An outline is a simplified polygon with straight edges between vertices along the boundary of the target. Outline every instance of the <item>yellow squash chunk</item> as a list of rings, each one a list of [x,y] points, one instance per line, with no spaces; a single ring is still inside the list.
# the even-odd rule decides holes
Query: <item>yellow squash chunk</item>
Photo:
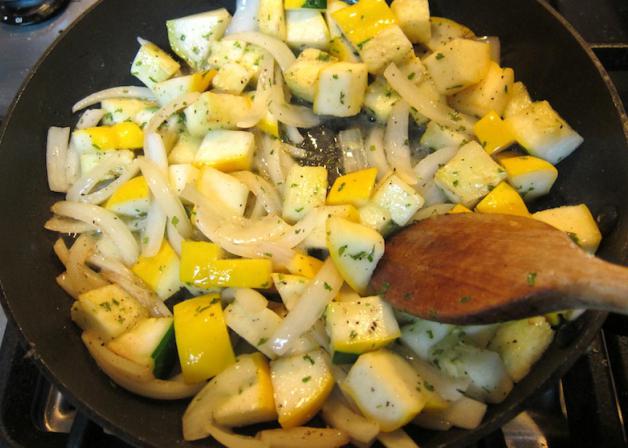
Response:
[[[286,40],[286,24],[283,0],[260,0],[259,5],[257,22],[260,30],[263,33],[284,41]]]
[[[227,427],[237,427],[275,420],[277,416],[275,405],[268,361],[260,352],[237,356],[236,363],[229,368],[234,370],[232,386],[237,386],[237,392],[221,402],[214,411],[213,417],[217,424]]]
[[[190,75],[173,78],[155,84],[153,90],[161,105],[165,105],[183,94],[191,92],[201,92],[205,91],[216,74],[216,70],[212,70],[202,73],[198,72]]]
[[[325,201],[327,186],[327,170],[323,167],[315,167],[294,165],[290,170],[286,179],[283,209],[282,216],[286,221],[293,223],[298,221],[314,208],[324,205]]]
[[[154,290],[161,299],[165,300],[180,289],[179,274],[179,269],[180,263],[177,255],[165,239],[159,251],[155,256],[149,257],[140,257],[136,264],[132,267],[132,271]]]
[[[221,247],[213,243],[198,241],[182,241],[181,254],[179,274],[180,282],[185,285],[190,287],[194,287],[194,282],[197,278],[202,276],[202,267],[209,261],[214,261],[223,258],[224,253]]]
[[[511,145],[515,142],[515,138],[510,129],[495,111],[491,111],[474,125],[474,132],[486,152],[491,155],[495,154]]]
[[[359,63],[338,62],[325,67],[320,70],[313,103],[313,111],[318,114],[345,117],[353,116],[358,114],[364,102],[364,97],[368,80],[367,65]]]
[[[272,261],[269,259],[219,259],[217,260],[206,260],[196,265],[194,269],[190,272],[187,264],[185,271],[181,273],[181,281],[192,286],[204,289],[220,287],[253,288],[267,288],[271,286]]]
[[[511,89],[510,96],[509,100],[505,108],[503,115],[506,118],[517,114],[532,104],[532,101],[526,87],[522,82],[518,81],[513,84]]]
[[[377,172],[377,168],[369,168],[350,173],[337,178],[332,187],[327,197],[327,203],[331,205],[347,204],[351,204],[358,207],[364,205],[370,198],[374,188]]]
[[[279,273],[272,274],[273,283],[282,300],[282,301],[288,311],[292,310],[309,284],[310,278],[304,276]]]
[[[550,163],[542,159],[530,156],[517,156],[513,157],[507,157],[499,160],[499,162],[506,171],[508,177],[508,181],[527,201],[549,193],[558,175],[557,169]]]
[[[298,253],[297,252],[286,266],[286,268],[291,274],[298,275],[309,278],[314,278],[324,263],[316,258]]]
[[[249,110],[252,102],[247,97],[223,93],[203,92],[196,101],[184,110],[186,125],[190,134],[196,137],[204,137],[209,130],[216,129],[233,129],[237,128],[237,123]]]
[[[583,204],[571,206],[565,206],[541,211],[533,214],[533,218],[544,222],[554,227],[567,233],[572,239],[577,244],[590,253],[595,253],[601,241],[601,234],[595,220],[587,206]]]
[[[522,216],[526,217],[530,215],[524,202],[520,195],[507,182],[501,182],[497,187],[492,190],[489,194],[480,201],[476,207],[476,211],[483,213],[504,214]]]
[[[458,111],[479,117],[483,116],[491,111],[495,111],[498,115],[502,115],[509,100],[514,79],[514,71],[510,68],[502,68],[496,63],[491,61],[486,75],[482,81],[458,93],[451,98],[450,105]]]
[[[425,44],[430,50],[434,51],[450,42],[454,39],[459,38],[473,38],[474,34],[472,30],[450,19],[439,17],[431,17],[430,20],[431,27],[430,40]]]
[[[468,213],[472,213],[472,211],[463,205],[461,204],[457,204],[447,213],[450,214]]]
[[[256,126],[261,131],[274,137],[279,138],[279,123],[276,117],[269,111],[267,111],[264,117],[262,117]]]
[[[430,14],[428,0],[394,0],[390,6],[397,19],[401,28],[412,43],[426,43],[430,41],[431,35],[431,31]]]
[[[242,216],[244,213],[249,193],[249,188],[242,182],[233,176],[208,166],[204,166],[197,181],[197,187],[199,191],[213,202],[217,206],[226,209],[235,215]]]
[[[73,138],[75,142],[81,150],[94,149],[104,151],[118,149],[134,149],[142,147],[144,138],[142,129],[136,124],[132,122],[124,122],[109,126],[100,126],[78,130],[73,133]]]
[[[141,217],[147,213],[149,207],[150,197],[150,191],[144,176],[139,176],[129,180],[120,186],[108,200],[104,207],[114,212],[114,213],[137,217]]]
[[[411,43],[398,25],[392,25],[357,47],[358,52],[362,60],[366,65],[369,73],[378,75],[382,75],[387,66],[391,63],[401,64],[405,60],[413,56],[413,48]]]
[[[325,354],[321,348],[304,354],[280,358],[271,362],[271,376],[279,424],[286,429],[301,425],[311,419],[320,409],[331,392],[335,383]]]
[[[342,36],[336,36],[330,40],[329,47],[329,53],[336,58],[341,61],[346,62],[360,62],[359,55],[349,42]]]
[[[206,165],[222,171],[227,171],[250,170],[252,165],[253,155],[255,151],[255,140],[253,134],[246,131],[224,130],[212,130],[206,134],[195,156],[194,163],[199,166]]]
[[[332,17],[352,44],[358,47],[362,45],[367,41],[373,38],[382,31],[391,26],[397,23],[395,16],[384,0],[360,0],[359,2],[349,7],[343,8],[333,13]]]
[[[235,362],[235,357],[224,318],[219,295],[206,295],[181,302],[174,306],[174,324],[177,347],[182,371],[186,383],[194,383],[206,380],[216,375]]]
[[[337,61],[336,59],[325,52],[315,48],[309,48],[302,51],[295,62],[289,68],[285,73],[285,81],[292,93],[298,97],[310,102],[314,102],[320,71],[324,68]]]
[[[141,46],[132,63],[131,70],[131,74],[140,80],[147,86],[152,89],[156,83],[163,81],[171,77],[180,69],[180,65],[169,55],[153,43],[147,42]]]
[[[338,205],[328,206],[321,208],[317,217],[317,222],[314,228],[300,246],[305,249],[327,249],[327,237],[326,233],[327,229],[327,220],[333,216],[345,218],[351,221],[359,222],[360,218],[360,215],[357,209],[353,205],[348,204]]]
[[[245,89],[252,77],[252,73],[242,64],[233,62],[229,62],[221,66],[213,80],[213,88],[217,91],[234,94],[240,94]]]

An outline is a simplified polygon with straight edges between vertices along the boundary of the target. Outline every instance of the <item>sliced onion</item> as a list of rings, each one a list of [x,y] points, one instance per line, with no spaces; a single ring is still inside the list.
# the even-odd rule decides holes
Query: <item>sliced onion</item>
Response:
[[[79,178],[81,174],[80,157],[78,152],[72,142],[70,141],[66,157],[66,176],[68,187],[72,186]]]
[[[281,149],[279,152],[280,165],[283,172],[287,173],[296,165],[295,161],[289,153],[284,150],[285,146],[282,142],[278,145]]]
[[[386,448],[420,448],[407,433],[402,429],[398,429],[391,432],[381,432],[377,438],[382,445]]]
[[[311,427],[294,427],[290,428],[283,428],[264,430],[257,433],[256,437],[267,444],[272,448],[291,447],[332,448],[342,447],[347,445],[350,441],[349,435],[346,432],[339,429]]]
[[[171,316],[172,314],[165,304],[159,298],[146,284],[129,269],[117,260],[107,258],[98,253],[89,258],[89,262],[100,269],[103,277],[113,283],[115,283],[140,302],[148,311],[152,317],[162,317]]]
[[[97,126],[106,113],[104,109],[88,109],[82,114],[76,125],[76,129],[83,129]]]
[[[409,80],[401,72],[395,64],[391,63],[384,72],[384,76],[391,86],[402,98],[405,101],[422,115],[440,124],[467,135],[472,135],[475,121],[472,117],[458,112],[449,107],[435,102],[424,94],[414,82]]]
[[[450,160],[457,152],[458,148],[454,147],[444,147],[428,155],[417,163],[414,168],[414,171],[418,180],[418,188],[421,188],[423,184],[426,184],[433,181],[436,171]]]
[[[369,166],[377,168],[377,179],[380,180],[387,175],[387,174],[391,169],[386,158],[384,147],[384,136],[385,132],[383,128],[377,127],[373,127],[368,136],[366,143],[366,150],[365,150]]]
[[[260,176],[249,171],[241,171],[230,174],[238,179],[246,185],[256,198],[258,203],[260,203],[268,214],[279,213],[282,209],[280,196],[274,186],[269,182]]]
[[[53,245],[53,249],[58,258],[65,267],[67,265],[67,261],[69,257],[69,250],[66,245],[62,238],[58,238]]]
[[[345,174],[367,168],[368,164],[361,132],[359,128],[353,128],[338,132],[338,140],[343,158],[343,163]]]
[[[88,223],[93,225],[110,238],[120,250],[122,258],[127,265],[131,265],[135,263],[138,257],[139,249],[136,241],[132,234],[121,220],[113,213],[103,208],[96,205],[66,201],[61,201],[54,204],[51,208],[52,212],[56,214]]]
[[[280,356],[287,352],[293,342],[312,327],[319,318],[327,305],[335,296],[342,285],[343,281],[330,256],[309,284],[298,303],[289,313],[274,333],[269,342],[270,346],[275,353]]]
[[[247,128],[255,126],[267,113],[270,100],[270,96],[271,92],[270,87],[272,82],[274,70],[274,63],[272,57],[264,50],[259,69],[259,74],[256,91],[251,108],[247,114],[238,121],[237,126],[241,128]]]
[[[241,33],[236,33],[224,37],[223,40],[237,40],[246,42],[260,47],[269,52],[277,62],[281,68],[282,71],[284,72],[294,63],[296,59],[292,51],[285,43],[278,39],[258,32],[245,32]]]
[[[109,155],[93,169],[77,180],[74,184],[68,191],[66,198],[69,201],[96,204],[101,203],[110,197],[121,185],[129,180],[139,172],[139,165],[134,161],[129,164],[123,154],[117,152]],[[120,175],[106,186],[93,192],[90,191],[97,185],[108,178],[112,172],[120,172]]]
[[[96,248],[94,240],[86,234],[82,234],[74,243],[69,251],[66,265],[67,273],[67,280],[79,294],[104,286],[108,284],[99,274],[91,270],[85,263],[88,258],[95,252]]]
[[[70,128],[50,127],[48,130],[46,156],[47,173],[49,189],[55,192],[66,192],[69,186],[67,178],[66,167],[67,156],[70,132]]]
[[[403,100],[399,100],[393,105],[387,124],[385,132],[384,143],[385,150],[388,162],[393,168],[395,172],[402,180],[410,185],[416,185],[417,181],[416,176],[412,169],[408,134],[409,114],[410,109],[408,103]]]
[[[155,97],[152,91],[148,87],[126,86],[121,86],[102,90],[89,95],[73,105],[72,112],[76,112],[80,110],[98,103],[106,99],[119,98],[131,98],[147,100],[155,100]]]
[[[156,165],[152,162],[143,158],[139,158],[138,162],[141,170],[155,199],[162,210],[175,227],[184,238],[189,238],[193,230],[180,199],[177,195],[170,187],[167,179]]]
[[[299,144],[303,143],[304,139],[304,138],[296,127],[288,125],[284,125],[285,132],[287,137],[291,142],[295,144]]]
[[[198,99],[200,92],[189,92],[180,96],[169,102],[159,109],[152,117],[146,126],[144,131],[148,133],[155,133],[161,125],[172,115],[182,109],[187,107]]]
[[[258,30],[258,23],[257,18],[259,7],[259,0],[236,0],[236,10],[227,29],[225,34],[228,35],[237,33],[254,32]]]
[[[144,153],[146,158],[154,163],[161,171],[164,175],[168,176],[168,158],[166,149],[161,135],[155,132],[145,132],[144,143]]]
[[[171,223],[172,222],[168,222],[166,226],[166,230],[169,244],[179,257],[181,255],[182,245],[184,239]]]
[[[307,151],[303,148],[298,147],[285,143],[282,146],[283,150],[293,157],[299,159],[304,159],[308,157],[308,155]]]
[[[57,284],[68,294],[76,300],[78,300],[80,293],[77,289],[76,291],[74,284],[70,282],[68,277],[67,272],[63,272],[63,273],[57,276],[56,279]]]
[[[276,241],[276,243],[292,248],[297,246],[308,237],[321,221],[330,212],[324,207],[319,207],[313,209],[290,229],[286,233],[286,234]]]
[[[159,204],[153,199],[147,214],[146,220],[146,224],[142,233],[141,240],[142,248],[141,253],[143,257],[151,257],[156,255],[162,246],[164,234],[168,217],[162,210]]]
[[[482,42],[486,42],[490,48],[490,56],[491,60],[501,66],[501,45],[500,40],[498,36],[483,36],[481,37],[476,37],[475,40]]]
[[[311,128],[320,125],[320,117],[312,112],[312,110],[306,107],[289,104],[286,103],[282,86],[276,83],[271,86],[270,104],[269,108],[274,117],[280,122],[284,124],[301,128]]]
[[[321,414],[325,422],[330,426],[341,430],[345,432],[354,440],[365,444],[369,444],[373,441],[380,431],[378,424],[353,411],[337,388],[336,388],[329,397],[323,406]]]
[[[270,178],[277,188],[282,189],[285,182],[285,178],[283,170],[282,170],[280,158],[281,144],[278,140],[273,139],[265,133],[261,137],[261,147],[262,159],[264,162]]]
[[[96,227],[88,223],[66,218],[58,217],[59,216],[54,216],[44,223],[44,228],[51,231],[68,234],[79,234],[96,230]]]

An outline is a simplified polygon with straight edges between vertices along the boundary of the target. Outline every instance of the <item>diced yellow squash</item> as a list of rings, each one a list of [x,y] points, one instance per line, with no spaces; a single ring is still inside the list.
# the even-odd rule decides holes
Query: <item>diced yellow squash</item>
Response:
[[[508,177],[508,181],[521,195],[526,200],[530,200],[543,195],[548,194],[558,175],[557,169],[551,164],[545,160],[530,156],[517,156],[513,157],[506,157],[498,161],[506,171]]]
[[[338,60],[346,62],[353,62],[355,63],[360,62],[359,54],[357,52],[349,42],[341,34],[340,36],[333,37],[330,41],[328,50],[330,54],[338,59]]]
[[[327,3],[327,7],[325,11],[325,18],[329,28],[330,36],[332,39],[343,35],[341,29],[333,18],[332,14],[339,10],[350,6],[350,5],[341,0],[329,0]]]
[[[327,53],[318,49],[309,48],[302,51],[295,62],[288,69],[285,73],[285,81],[292,93],[298,97],[313,103],[316,92],[320,71],[334,62],[336,62],[336,58],[332,57]]]
[[[181,273],[181,281],[187,284],[204,289],[220,287],[251,288],[267,288],[271,286],[272,261],[269,259],[220,259],[216,260],[207,260],[197,265],[195,269],[191,272],[187,271]]]
[[[240,94],[246,87],[251,79],[252,75],[250,71],[246,67],[239,63],[229,62],[220,67],[212,81],[213,87],[216,91],[233,94]]]
[[[375,118],[378,123],[385,125],[387,122],[394,104],[399,100],[399,96],[389,85],[383,77],[377,77],[366,89],[364,101],[364,108],[371,117]]]
[[[234,370],[233,378],[235,382],[232,386],[237,386],[237,392],[221,402],[213,412],[213,417],[217,424],[227,427],[238,427],[275,420],[277,416],[273,394],[273,389],[268,361],[260,352],[242,355],[236,357],[236,363],[230,368]]]
[[[89,291],[80,295],[73,305],[71,311],[72,320],[84,330],[94,331],[99,338],[106,342],[120,335],[132,327],[141,319],[148,316],[146,309],[133,297],[116,284],[111,284],[106,286]]]
[[[304,9],[325,10],[327,7],[327,0],[284,0],[284,7],[286,10],[297,9]]]
[[[294,165],[290,170],[286,179],[282,217],[289,222],[294,222],[298,221],[314,208],[324,205],[326,196],[327,186],[327,171],[325,167],[315,167]]]
[[[263,132],[274,137],[278,138],[280,137],[279,130],[279,122],[275,116],[269,111],[267,111],[264,117],[263,116],[257,124],[256,127]]]
[[[512,188],[507,182],[502,182],[479,202],[475,210],[481,213],[486,213],[514,215],[526,217],[530,215],[525,203],[517,191]]]
[[[345,281],[355,290],[360,293],[365,293],[373,271],[384,252],[384,239],[376,230],[338,217],[328,218],[327,226],[328,250],[336,268]]]
[[[219,295],[206,295],[184,301],[175,305],[173,309],[175,334],[180,363],[184,379],[189,383],[194,383],[206,380],[216,375],[235,362],[235,357],[224,318]]]
[[[209,42],[209,51],[207,60],[207,64],[211,67],[217,69],[228,63],[239,63],[243,60],[247,43],[239,40],[217,40]]]
[[[197,183],[197,187],[200,192],[216,204],[226,209],[236,216],[243,216],[245,210],[249,192],[249,188],[242,182],[233,176],[208,166],[202,169]]]
[[[253,157],[255,150],[255,140],[254,135],[250,132],[245,131],[225,130],[220,129],[207,132],[198,150],[195,155],[194,164],[201,166],[205,165],[223,171],[227,171],[250,170],[252,165]]]
[[[277,38],[283,41],[286,41],[286,25],[283,0],[260,0],[259,5],[257,22],[259,27],[260,32]]]
[[[336,22],[345,35],[354,46],[358,47],[376,36],[382,31],[397,23],[395,16],[384,0],[362,0],[351,6],[340,9],[332,14],[332,17]]]
[[[285,267],[291,274],[298,275],[308,278],[314,278],[323,265],[323,262],[313,257],[304,254],[296,253]]]
[[[186,164],[172,164],[168,166],[169,181],[170,185],[177,194],[180,195],[185,187],[189,184],[195,185],[200,176],[200,170],[188,163]]]
[[[122,184],[106,202],[105,208],[115,213],[130,216],[139,217],[144,216],[148,211],[150,203],[150,191],[147,182],[143,176],[137,176]]]
[[[502,68],[496,62],[491,61],[485,77],[478,83],[467,88],[451,97],[450,102],[452,107],[461,112],[480,117],[484,116],[492,111],[496,112],[501,117],[509,100],[514,79],[514,71],[510,68]]]
[[[310,278],[304,276],[278,273],[272,274],[273,283],[279,294],[283,303],[288,311],[292,310],[309,284]]]
[[[367,66],[369,74],[382,74],[386,68],[391,63],[395,63],[399,64],[413,55],[413,48],[411,43],[398,25],[393,24],[380,32],[370,39],[357,46],[358,52],[362,60]]]
[[[171,296],[179,290],[181,286],[179,279],[179,274],[180,262],[177,255],[168,242],[164,240],[158,253],[151,257],[140,257],[136,264],[131,268],[133,272],[155,291],[160,298],[164,300]]]
[[[280,358],[271,362],[271,377],[279,424],[284,428],[292,428],[303,424],[311,419],[320,410],[333,388],[335,383],[325,354],[321,348],[302,355],[297,355]]]
[[[196,101],[184,110],[186,126],[191,135],[198,137],[204,137],[208,131],[215,129],[235,129],[239,120],[249,111],[252,102],[247,97],[223,93],[203,92]]]
[[[400,26],[403,31],[412,43],[426,43],[430,41],[431,35],[431,29],[429,5],[427,0],[394,0],[391,5],[391,9],[395,15]]]
[[[169,78],[179,71],[180,65],[170,56],[154,44],[150,42],[147,42],[141,46],[132,63],[131,68],[131,74],[140,80],[147,86],[152,89],[156,83],[163,81]]]
[[[389,210],[371,202],[359,208],[359,221],[360,223],[377,231],[385,237],[394,226]]]
[[[447,44],[451,41],[458,38],[470,38],[474,37],[473,31],[466,27],[450,19],[431,16],[430,21],[431,27],[430,40],[425,44],[430,50],[435,51],[439,48]]]
[[[202,139],[191,135],[187,132],[184,132],[179,134],[177,141],[168,155],[168,162],[171,164],[190,164],[194,162],[195,155],[201,143]]]
[[[189,241],[187,240],[182,242],[179,274],[180,282],[187,286],[194,286],[194,281],[203,278],[202,268],[208,261],[212,261],[220,259],[224,257],[224,253],[221,247],[213,243],[198,241]]]
[[[318,114],[342,117],[348,117],[357,115],[360,111],[364,102],[364,97],[368,80],[367,66],[361,63],[339,62],[325,67],[320,70],[313,105],[313,111]]]
[[[434,151],[445,147],[454,147],[458,148],[468,141],[468,138],[464,135],[440,124],[433,121],[430,121],[427,126],[425,131],[421,137],[420,141],[421,145],[426,146]]]
[[[434,178],[436,183],[446,194],[452,202],[462,204],[469,208],[475,206],[479,200],[506,178],[506,173],[483,149],[477,142],[473,141],[462,146],[453,158],[442,167],[437,170]]]
[[[463,205],[461,204],[457,204],[447,213],[450,214],[470,213],[472,213],[472,211]]]
[[[396,430],[413,419],[425,407],[426,399],[418,386],[423,386],[423,380],[407,362],[398,355],[384,349],[362,354],[351,368],[343,384],[345,389],[365,416],[379,424],[382,431],[389,432]]]
[[[510,94],[510,97],[508,102],[503,113],[503,117],[507,118],[520,112],[525,109],[532,104],[532,101],[526,87],[522,82],[518,81],[518,82],[513,83]]]
[[[124,122],[113,125],[111,128],[117,142],[117,149],[134,149],[143,147],[143,143],[144,137],[142,129],[135,123],[131,122]]]
[[[313,48],[328,49],[330,37],[327,24],[320,11],[312,9],[301,9],[299,10],[290,10],[286,11],[286,41],[289,46],[296,49]]]
[[[451,95],[479,82],[486,77],[490,64],[490,48],[486,43],[465,39],[454,39],[427,57],[423,61],[439,92],[446,95]]]
[[[391,218],[397,225],[402,226],[407,224],[415,213],[422,207],[425,201],[420,194],[402,180],[397,175],[393,174],[382,180],[372,199],[373,203],[389,211]]]
[[[370,198],[374,189],[377,173],[377,168],[369,168],[350,173],[343,176],[338,177],[335,181],[327,197],[327,203],[331,205],[347,204],[351,204],[357,207],[364,205]]]
[[[136,119],[137,114],[145,109],[158,107],[156,103],[149,101],[141,100],[130,98],[109,98],[101,101],[101,108],[106,112],[101,124],[110,125],[127,121],[132,121],[137,122]]]
[[[178,97],[186,93],[193,92],[202,92],[206,90],[217,72],[211,70],[203,73],[200,72],[189,75],[172,78],[155,84],[152,90],[158,99],[160,104],[164,105],[174,100]]]
[[[518,113],[508,117],[505,121],[510,128],[518,143],[522,145],[531,155],[542,158],[555,165],[572,153],[583,141],[582,137],[574,130],[568,124],[551,106],[548,101],[532,102],[532,104]]]
[[[491,111],[474,125],[474,133],[487,153],[491,155],[495,154],[511,145],[515,142],[515,138],[510,129],[495,111]]]
[[[143,131],[138,125],[132,122],[123,122],[109,126],[101,126],[77,130],[73,132],[72,136],[73,142],[79,151],[83,152],[91,150],[99,150],[104,151],[118,149],[130,149],[141,148],[143,145]]]
[[[344,218],[354,222],[359,222],[359,211],[352,205],[347,204],[343,205],[326,206],[319,214],[317,222],[313,230],[302,243],[302,247],[306,249],[326,249],[327,245],[326,226],[327,220],[333,216],[336,216]]]
[[[601,241],[601,234],[595,220],[592,215],[588,207],[584,204],[570,206],[565,206],[533,213],[532,217],[567,233],[573,241],[589,253],[595,253]]]

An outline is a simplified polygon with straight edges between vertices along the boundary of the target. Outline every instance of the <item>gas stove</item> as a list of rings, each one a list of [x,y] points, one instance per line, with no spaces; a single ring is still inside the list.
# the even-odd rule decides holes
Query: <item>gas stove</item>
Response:
[[[563,378],[529,400],[526,410],[499,430],[472,446],[480,448],[536,448],[595,447],[616,448],[628,446],[627,425],[624,419],[628,417],[628,318],[611,315],[589,349]],[[72,406],[40,373],[10,322],[4,330],[6,319],[0,309],[0,335],[4,334],[0,351],[0,446],[20,448],[39,447],[129,447],[126,443],[107,433]],[[589,44],[607,70],[625,106],[628,102],[628,2],[616,0],[554,0],[548,2],[571,22]],[[54,10],[51,18],[38,24],[23,26],[0,25],[0,52],[2,59],[0,82],[0,121],[6,112],[13,97],[32,66],[53,40],[97,0],[60,0],[60,10]],[[16,22],[16,18],[0,17],[3,22]],[[10,1],[1,3],[29,3]]]

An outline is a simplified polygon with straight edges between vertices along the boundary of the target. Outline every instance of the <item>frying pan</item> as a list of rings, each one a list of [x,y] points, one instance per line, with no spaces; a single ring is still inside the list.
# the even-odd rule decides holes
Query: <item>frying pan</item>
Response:
[[[51,204],[61,197],[48,191],[45,170],[46,129],[52,125],[73,126],[77,118],[70,113],[71,104],[88,93],[108,87],[135,83],[128,73],[137,45],[134,38],[139,35],[167,48],[164,20],[223,6],[233,11],[233,0],[170,0],[135,1],[107,0],[101,2],[61,36],[34,69],[13,104],[0,135],[0,236],[0,278],[3,295],[2,303],[11,321],[16,325],[45,375],[83,412],[110,431],[136,446],[176,447],[200,445],[181,441],[181,418],[186,402],[158,402],[136,396],[116,387],[100,372],[81,343],[78,329],[70,320],[71,300],[53,281],[61,269],[51,249],[55,236],[42,229]],[[534,99],[547,99],[584,138],[586,142],[570,157],[560,164],[558,180],[551,194],[533,206],[539,208],[585,202],[596,216],[600,215],[606,235],[598,255],[610,261],[624,263],[628,252],[628,207],[626,183],[628,179],[628,152],[620,102],[603,69],[568,24],[543,3],[532,0],[511,1],[495,0],[431,0],[432,13],[463,22],[479,35],[498,35],[502,40],[503,65],[515,68],[516,78],[525,82]],[[606,317],[605,313],[589,312],[558,332],[554,342],[530,373],[500,405],[491,406],[481,426],[474,431],[455,430],[439,433],[407,428],[423,447],[466,445],[494,431],[517,413],[527,399],[549,381],[559,378],[586,348]]]

